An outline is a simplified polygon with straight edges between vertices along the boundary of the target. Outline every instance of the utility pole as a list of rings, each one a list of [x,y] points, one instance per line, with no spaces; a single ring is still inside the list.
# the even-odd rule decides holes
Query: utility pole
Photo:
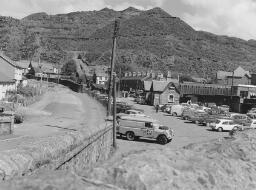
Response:
[[[112,115],[111,114],[111,106],[112,100],[111,102],[112,92],[112,80],[114,69],[115,64],[116,48],[116,44],[118,33],[119,27],[119,23],[116,19],[115,23],[113,39],[112,55],[111,58],[111,66],[110,71],[109,84],[108,101],[107,117],[108,116]]]
[[[116,148],[117,148],[116,141],[116,75],[117,74],[113,73],[113,147]]]
[[[233,112],[233,92],[234,78],[234,70],[232,73],[232,78],[231,91],[231,108]]]

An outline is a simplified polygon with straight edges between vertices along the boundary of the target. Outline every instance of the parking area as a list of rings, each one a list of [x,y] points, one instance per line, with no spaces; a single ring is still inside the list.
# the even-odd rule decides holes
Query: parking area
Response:
[[[181,119],[178,117],[174,117],[166,113],[160,112],[156,113],[155,109],[152,106],[136,104],[132,99],[128,98],[124,98],[120,100],[130,103],[128,104],[133,104],[136,108],[144,110],[145,114],[157,120],[162,124],[171,127],[174,131],[174,136],[173,140],[169,143],[165,145],[158,145],[155,141],[146,139],[142,139],[135,141],[129,141],[125,139],[127,138],[118,139],[118,146],[119,148],[116,154],[118,156],[128,154],[134,152],[152,149],[159,149],[167,147],[174,150],[179,149],[183,147],[192,143],[196,143],[215,139],[217,140],[222,137],[229,136],[228,132],[217,132],[210,130],[210,128],[205,126],[201,126]]]

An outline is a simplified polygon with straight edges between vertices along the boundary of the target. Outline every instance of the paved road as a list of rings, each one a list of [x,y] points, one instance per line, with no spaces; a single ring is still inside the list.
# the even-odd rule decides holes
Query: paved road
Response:
[[[151,106],[135,104],[133,101],[126,99],[122,99],[135,105],[135,107],[139,108],[144,110],[146,115],[148,115],[157,120],[161,123],[167,126],[170,126],[174,131],[175,136],[171,142],[165,145],[159,145],[154,141],[150,140],[128,141],[124,139],[118,139],[118,146],[119,148],[117,152],[115,157],[125,155],[130,153],[128,152],[133,152],[151,149],[161,149],[167,147],[174,150],[179,149],[183,147],[192,143],[199,143],[204,141],[208,141],[214,139],[218,140],[218,139],[229,135],[226,131],[221,133],[212,131],[208,128],[204,126],[199,126],[195,124],[188,122],[172,116],[166,113],[160,112],[156,113],[154,108]]]

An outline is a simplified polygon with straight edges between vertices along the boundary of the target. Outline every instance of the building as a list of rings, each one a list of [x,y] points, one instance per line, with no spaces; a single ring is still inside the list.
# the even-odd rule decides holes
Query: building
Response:
[[[13,80],[15,80],[17,86],[19,84],[23,81],[24,78],[23,77],[24,68],[20,67],[17,63],[11,60],[7,57],[1,52],[0,55],[0,64],[1,72],[8,76],[9,77]]]
[[[151,85],[149,97],[148,95],[148,101],[150,105],[160,105],[170,103],[174,104],[178,104],[180,99],[180,93],[178,89],[178,84],[172,83],[174,82],[163,81],[159,81],[153,80]]]
[[[238,84],[250,85],[251,83],[251,76],[250,72],[245,70],[241,67],[240,66],[232,72],[220,71],[217,72],[216,77],[216,82],[217,84],[226,85],[240,85]]]
[[[235,85],[237,86],[232,86],[232,106],[234,111],[237,112],[245,113],[253,107],[255,107],[256,103],[256,86],[254,85]]]
[[[4,72],[3,73],[1,69],[0,71],[0,100],[2,100],[7,97],[6,96],[8,92],[15,91],[16,89],[16,85],[15,80],[11,77],[7,75]]]
[[[179,101],[184,102],[188,102],[186,101],[190,100],[195,103],[201,102],[204,103],[216,103],[217,105],[230,104],[231,90],[231,86],[229,85],[210,84],[206,84],[190,82],[184,82],[186,83],[181,83],[179,86],[181,100]]]
[[[95,72],[93,76],[93,82],[98,85],[106,85],[106,82],[107,84],[109,78],[108,73],[101,71],[95,71]]]

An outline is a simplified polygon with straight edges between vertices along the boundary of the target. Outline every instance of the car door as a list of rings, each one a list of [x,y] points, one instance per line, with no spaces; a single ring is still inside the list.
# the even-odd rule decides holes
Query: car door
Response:
[[[230,126],[229,125],[229,121],[224,121],[221,126],[223,129],[224,130],[229,130]]]
[[[145,122],[145,127],[143,129],[143,137],[149,138],[153,138],[154,136],[154,132],[153,123],[149,122]]]

